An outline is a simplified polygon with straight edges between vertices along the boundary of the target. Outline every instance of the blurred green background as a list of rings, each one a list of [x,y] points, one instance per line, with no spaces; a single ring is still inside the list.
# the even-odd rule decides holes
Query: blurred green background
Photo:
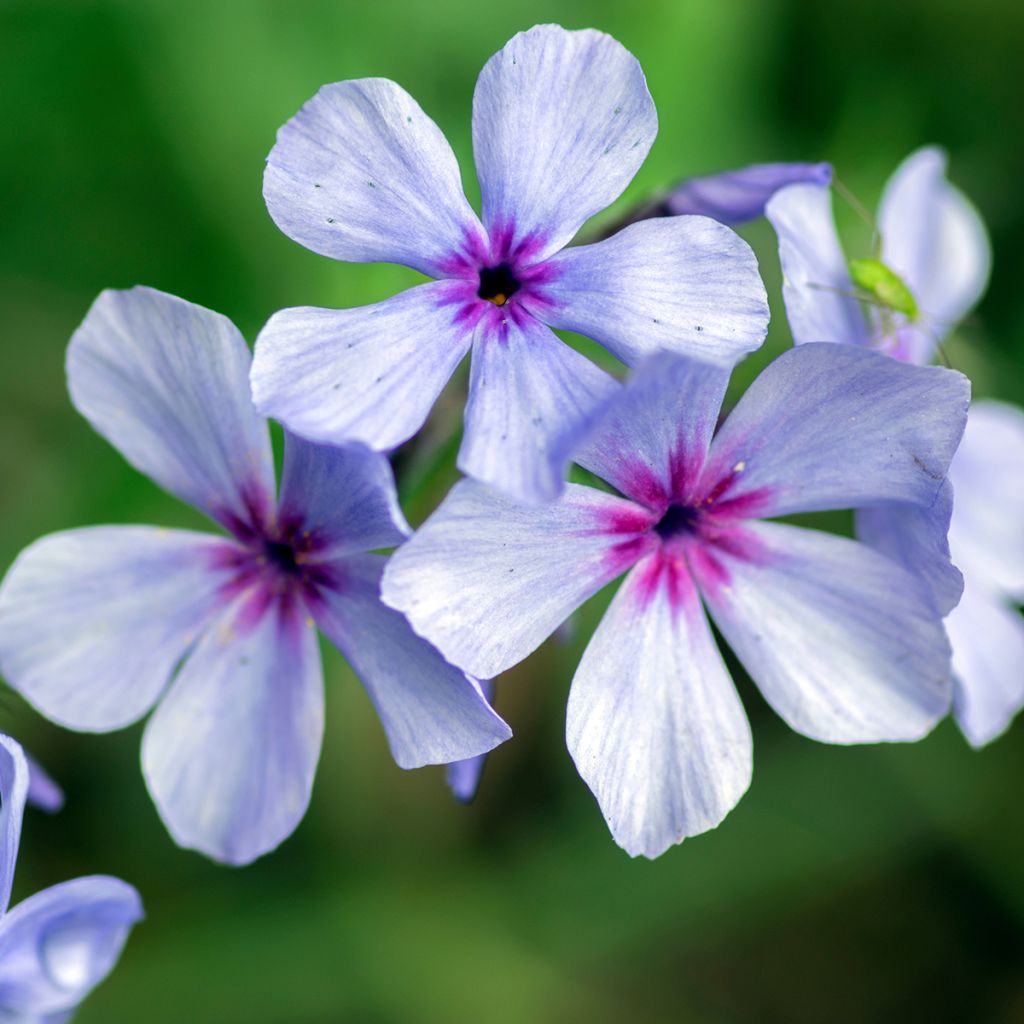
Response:
[[[137,764],[141,727],[102,737],[61,733],[8,694],[0,704],[0,727],[22,739],[66,786],[69,804],[58,817],[28,814],[15,896],[85,872],[112,872],[138,885],[149,910],[115,973],[80,1012],[81,1024],[145,1022],[615,1022],[1024,1021],[1024,722],[983,752],[972,752],[949,722],[920,745],[845,749],[814,744],[788,731],[737,672],[756,737],[754,786],[720,829],[646,863],[618,850],[562,746],[567,683],[606,595],[584,610],[573,628],[503,680],[498,704],[518,735],[491,758],[478,802],[466,809],[449,800],[439,768],[405,774],[393,766],[369,702],[337,654],[327,653],[328,731],[310,813],[280,851],[243,871],[219,868],[172,845],[148,800]],[[41,533],[103,521],[199,525],[198,518],[127,467],[70,408],[63,381],[64,346],[95,294],[105,286],[154,285],[229,314],[251,340],[271,311],[292,304],[351,306],[387,296],[415,278],[404,269],[339,265],[301,249],[274,229],[261,201],[261,169],[277,128],[325,81],[383,75],[400,81],[442,126],[472,180],[468,109],[478,68],[513,32],[544,20],[607,29],[641,59],[662,124],[651,157],[609,219],[678,177],[759,161],[827,159],[869,207],[899,159],[924,142],[948,146],[953,179],[976,201],[992,232],[996,263],[988,297],[949,348],[953,362],[974,376],[976,393],[1023,401],[1024,305],[1018,300],[1024,268],[1024,139],[1020,127],[1024,7],[1018,2],[709,2],[476,4],[458,0],[411,4],[322,2],[24,3],[0,3],[0,564]],[[745,232],[759,253],[776,315],[768,346],[740,369],[742,383],[787,344],[773,235],[763,223]],[[407,510],[418,521],[445,489],[440,480]],[[407,487],[423,447],[399,463]]]

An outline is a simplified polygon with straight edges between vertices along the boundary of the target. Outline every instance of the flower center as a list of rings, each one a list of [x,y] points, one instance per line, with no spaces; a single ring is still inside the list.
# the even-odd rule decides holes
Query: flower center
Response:
[[[659,522],[654,526],[654,530],[664,541],[693,530],[699,515],[698,510],[691,507],[678,505],[670,505]]]
[[[495,266],[481,268],[479,272],[479,286],[477,294],[480,298],[490,302],[497,306],[504,306],[512,295],[520,289],[520,284],[507,263],[502,263]]]
[[[263,546],[265,556],[268,562],[285,575],[295,575],[298,571],[298,566],[294,550],[290,544],[265,539]]]

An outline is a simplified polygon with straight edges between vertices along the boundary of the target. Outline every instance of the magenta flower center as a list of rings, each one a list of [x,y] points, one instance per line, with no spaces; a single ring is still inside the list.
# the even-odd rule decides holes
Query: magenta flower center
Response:
[[[497,306],[504,306],[508,301],[520,288],[520,283],[509,264],[504,262],[494,266],[482,267],[479,272],[479,287],[477,293],[478,297],[492,303]]]
[[[700,517],[700,510],[686,505],[671,504],[660,519],[653,527],[654,531],[664,540],[669,540],[683,534],[688,534],[694,532]]]

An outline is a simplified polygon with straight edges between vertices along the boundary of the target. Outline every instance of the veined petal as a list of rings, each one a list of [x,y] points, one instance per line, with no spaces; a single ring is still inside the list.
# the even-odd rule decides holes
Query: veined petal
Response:
[[[19,555],[0,588],[0,668],[11,685],[45,716],[66,727],[86,731],[105,731],[120,728],[140,718],[158,698],[176,666],[215,612],[221,586],[227,579],[223,565],[234,548],[232,542],[194,532],[130,526],[90,527],[54,534],[37,541]]]
[[[793,729],[819,741],[842,744],[920,739],[948,712],[951,698],[950,653],[941,622],[922,584],[901,566],[857,542],[821,532],[773,523],[749,523],[746,527],[756,544],[741,558],[720,547],[711,559],[694,562],[695,576],[714,621],[770,704]]]
[[[955,561],[977,582],[1024,600],[1024,411],[1008,404],[987,400],[971,404],[963,440],[949,469],[955,493],[955,504],[948,537]]]
[[[257,338],[252,373],[252,396],[260,411],[281,421],[291,431],[310,440],[340,444],[357,441],[377,450],[390,449],[411,437],[424,422],[437,397],[470,346],[473,334],[455,321],[459,308],[449,302],[450,284],[437,282],[417,286],[382,302],[354,309],[336,310],[308,308],[285,309],[273,315]]]
[[[64,794],[60,787],[50,776],[35,759],[26,753],[25,757],[29,770],[29,781],[27,799],[30,805],[50,813],[54,813],[60,810],[64,803]]]
[[[447,659],[480,679],[493,678],[527,656],[588,598],[634,563],[645,552],[641,534],[652,524],[652,517],[630,502],[593,489],[570,484],[557,502],[541,507],[523,505],[471,480],[458,483],[431,517],[391,558],[384,575],[382,594],[384,602],[408,615],[414,629],[436,646]]]
[[[491,238],[508,236],[510,249],[523,249],[539,260],[563,247],[589,218],[612,203],[627,186],[646,157],[657,131],[657,116],[639,63],[618,41],[596,30],[567,31],[556,25],[541,25],[516,35],[486,63],[478,79],[473,102],[474,155],[483,198],[483,219]]]
[[[956,721],[970,743],[977,747],[987,744],[1003,733],[1024,704],[1024,623],[1019,610],[967,574],[962,600],[945,621],[953,651],[954,709]]]
[[[300,606],[274,601],[264,607],[251,593],[243,595],[208,629],[149,722],[143,738],[142,765],[148,788],[170,833],[180,846],[197,850],[218,861],[243,866],[278,846],[297,826],[308,807],[323,734],[323,682],[315,626]]]
[[[377,710],[395,760],[401,768],[416,768],[428,764],[443,764],[485,753],[509,738],[512,732],[465,673],[448,664],[432,646],[415,634],[404,616],[381,603],[380,582],[385,560],[382,556],[362,555],[337,562],[338,587],[324,590],[314,612],[321,629],[343,653],[364,685]]]
[[[0,734],[0,920],[8,908],[19,848],[23,814],[29,785],[29,770],[21,746],[10,737]]]
[[[470,803],[476,796],[487,759],[487,753],[449,763],[446,767],[446,781],[454,797],[461,803]],[[495,687],[493,680],[481,680],[478,684],[485,699],[493,706]]]
[[[783,294],[790,329],[796,344],[825,341],[866,346],[869,340],[869,331],[859,303],[851,297],[854,289],[833,220],[830,189],[824,185],[798,184],[781,189],[767,203],[765,214],[778,235],[780,260],[784,277]]]
[[[18,904],[0,923],[0,1007],[17,1015],[51,1021],[51,1016],[74,1008],[108,975],[116,963],[133,925],[144,916],[138,891],[124,882],[107,876],[90,876],[69,881],[39,892]]]
[[[757,499],[757,516],[773,516],[827,509],[855,508],[892,501],[932,506],[964,429],[970,386],[964,375],[944,369],[907,365],[876,352],[844,345],[808,344],[788,350],[765,369],[745,393],[713,441],[704,479],[715,482],[723,500]]]
[[[746,716],[712,636],[686,565],[666,563],[657,552],[639,563],[629,574],[590,641],[573,680],[568,706],[567,745],[580,773],[597,798],[616,841],[630,854],[657,857],[673,844],[717,826],[738,801],[749,785],[752,769],[752,741]]]
[[[442,276],[445,264],[468,245],[478,245],[482,234],[479,222],[464,196],[457,161],[443,133],[404,89],[387,79],[360,79],[325,85],[279,130],[276,144],[268,156],[263,192],[270,215],[285,234],[311,250],[342,261],[402,263],[431,276]]]
[[[609,401],[587,440],[574,454],[574,460],[644,506],[661,511],[670,501],[682,497],[700,477],[728,383],[729,371],[717,365],[668,353],[651,356],[633,373],[625,386]]]
[[[596,422],[600,408],[618,387],[613,378],[555,336],[547,327],[527,315],[517,320],[509,319],[500,333],[483,324],[478,328],[473,350],[468,401],[465,413],[465,433],[456,464],[463,473],[530,504],[552,501],[562,490],[571,452]]]
[[[738,235],[718,222],[706,217],[672,217],[639,222],[598,243],[564,249],[550,260],[551,282],[543,286],[546,303],[536,314],[552,327],[575,331],[595,339],[629,366],[655,351],[668,350],[731,365],[763,343],[769,318],[766,294],[752,250]]]
[[[253,408],[248,383],[250,352],[240,333],[228,319],[216,313],[154,289],[139,287],[126,291],[104,291],[72,338],[67,355],[68,384],[74,405],[129,462],[167,490],[203,510],[229,529],[257,525],[272,507],[274,487],[273,461],[266,424]]]
[[[340,447],[310,443],[289,433],[286,438],[279,516],[282,525],[293,524],[316,535],[317,557],[323,559],[341,554],[397,546],[412,533],[399,506],[393,473],[387,457],[359,445]]]
[[[977,212],[961,192],[946,180],[947,155],[939,147],[929,146],[916,151],[903,161],[886,184],[879,211],[883,261],[902,278],[911,290],[929,328],[933,347],[942,336],[975,305],[987,286],[992,256],[986,230]],[[921,352],[921,360],[927,360],[928,352]]]

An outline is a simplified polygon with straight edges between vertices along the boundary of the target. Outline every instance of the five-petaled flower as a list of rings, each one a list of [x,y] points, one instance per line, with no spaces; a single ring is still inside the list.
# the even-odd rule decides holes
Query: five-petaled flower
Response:
[[[490,749],[511,735],[472,680],[448,664],[378,597],[384,556],[368,552],[400,543],[408,534],[386,457],[361,447],[318,446],[287,436],[280,496],[277,500],[268,425],[254,410],[248,391],[249,351],[237,329],[221,315],[151,289],[102,293],[72,340],[68,355],[68,381],[75,407],[138,469],[221,524],[231,537],[138,526],[101,526],[55,534],[38,541],[19,556],[0,589],[0,665],[9,682],[46,716],[72,729],[102,731],[123,727],[159,704],[144,733],[143,774],[163,818],[177,842],[229,863],[246,863],[276,846],[294,830],[307,807],[323,737],[323,687],[315,624],[343,651],[375,703],[397,763],[406,768],[470,757]]]
[[[456,158],[441,132],[404,90],[385,79],[352,80],[325,86],[282,128],[268,160],[263,189],[270,214],[285,233],[308,248],[339,260],[400,262],[437,279],[374,305],[344,310],[297,308],[275,313],[257,339],[252,380],[256,406],[302,437],[325,442],[359,441],[386,450],[413,436],[464,355],[473,349],[464,434],[457,464],[464,473],[526,501],[550,500],[560,492],[569,451],[615,386],[610,377],[554,335],[552,327],[590,336],[628,365],[661,348],[697,354],[730,365],[763,341],[769,313],[755,258],[746,243],[724,226],[707,218],[681,217],[637,223],[600,243],[565,248],[585,222],[616,199],[640,167],[656,135],[657,117],[640,65],[616,40],[593,30],[570,32],[549,24],[517,35],[484,65],[473,100],[473,144],[482,197],[482,223],[464,197]]]
[[[10,738],[0,734],[0,1019],[51,1024],[69,1020],[72,1012],[116,964],[132,926],[144,916],[137,890],[119,879],[106,876],[83,877],[56,885],[37,893],[8,910],[20,839],[23,813],[30,786],[30,769],[20,746]]]
[[[898,500],[929,508],[940,487],[963,430],[969,394],[966,378],[944,369],[907,366],[866,350],[823,344],[794,348],[768,366],[712,439],[729,374],[722,368],[666,353],[646,361],[615,400],[575,460],[616,488],[622,496],[571,484],[557,502],[541,508],[520,505],[474,481],[462,481],[386,568],[381,594],[454,663],[481,677],[494,677],[529,654],[584,600],[627,570],[629,574],[590,641],[573,681],[568,707],[567,742],[579,770],[597,797],[616,839],[629,853],[656,856],[673,843],[717,825],[749,785],[752,749],[748,723],[708,627],[702,603],[768,701],[795,730],[824,742],[847,743],[918,739],[948,712],[951,692],[949,647],[927,591],[913,573],[858,541],[763,519]]]

